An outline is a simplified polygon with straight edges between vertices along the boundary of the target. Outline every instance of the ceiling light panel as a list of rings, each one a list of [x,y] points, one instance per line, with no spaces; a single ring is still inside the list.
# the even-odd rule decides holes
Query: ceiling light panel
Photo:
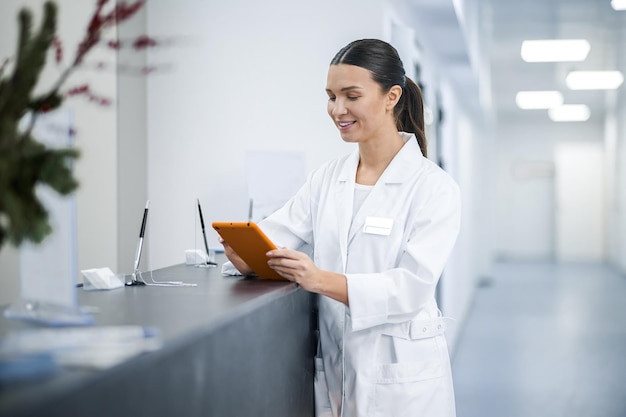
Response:
[[[563,97],[561,93],[557,91],[519,91],[516,96],[516,104],[522,109],[547,109],[559,106],[563,104]]]
[[[558,122],[576,122],[585,121],[589,119],[590,115],[590,110],[587,105],[579,104],[570,104],[568,105],[564,105],[548,109],[548,114],[551,120]]]
[[[590,45],[588,41],[583,39],[570,39],[566,40],[526,40],[522,42],[521,53],[522,59],[527,62],[565,62],[584,61],[589,53]]]
[[[615,10],[621,11],[622,10],[626,10],[626,0],[612,0],[611,3],[612,8]]]
[[[571,71],[566,78],[566,85],[573,90],[605,90],[616,89],[624,82],[624,77],[620,71]]]

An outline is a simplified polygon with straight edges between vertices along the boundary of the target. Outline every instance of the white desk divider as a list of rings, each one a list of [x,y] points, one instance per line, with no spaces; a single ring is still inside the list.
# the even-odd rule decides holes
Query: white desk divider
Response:
[[[49,187],[40,185],[36,191],[48,213],[53,232],[39,244],[25,242],[20,248],[20,299],[5,310],[6,317],[30,321],[55,326],[93,324],[93,317],[78,307],[77,296],[78,269],[77,262],[76,202],[75,195],[61,196]],[[73,147],[73,115],[71,110],[62,108],[56,111],[39,115],[32,133],[34,138],[50,147]],[[24,127],[28,122],[28,117],[22,120]]]

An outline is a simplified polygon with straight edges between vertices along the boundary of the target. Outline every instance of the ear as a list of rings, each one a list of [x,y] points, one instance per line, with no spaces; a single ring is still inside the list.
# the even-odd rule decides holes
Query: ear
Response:
[[[387,93],[387,102],[386,104],[387,110],[393,111],[393,109],[400,99],[402,94],[402,88],[398,85],[393,85]]]

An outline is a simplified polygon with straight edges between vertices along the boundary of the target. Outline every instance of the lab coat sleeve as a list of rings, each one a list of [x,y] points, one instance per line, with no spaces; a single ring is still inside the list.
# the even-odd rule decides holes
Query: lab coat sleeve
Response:
[[[456,241],[460,227],[460,214],[461,210],[460,193],[457,184],[451,181],[449,186],[437,189],[426,204],[421,208],[410,226],[405,248],[399,256],[399,260],[396,267],[380,273],[362,274],[347,274],[349,306],[352,322],[352,330],[356,331],[387,323],[398,323],[412,319],[433,299],[436,285]]]

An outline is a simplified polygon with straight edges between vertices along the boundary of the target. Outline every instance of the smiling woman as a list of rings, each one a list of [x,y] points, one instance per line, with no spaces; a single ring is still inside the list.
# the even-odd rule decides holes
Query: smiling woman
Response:
[[[393,110],[401,96],[401,87],[396,85],[386,92],[381,90],[377,83],[372,79],[368,70],[352,65],[343,64],[341,65],[332,65],[329,70],[326,90],[329,95],[328,108],[329,115],[335,122],[344,141],[358,143],[362,146],[376,141],[387,132],[392,132],[395,125]],[[397,145],[393,151],[394,155],[403,143],[398,136],[394,135]]]
[[[328,75],[328,84],[329,104],[328,111],[332,118],[336,118],[331,111],[343,111],[330,104],[336,102],[336,95],[339,91],[332,92],[331,84],[350,100],[356,102],[367,86],[368,92],[368,98],[377,93],[388,97],[378,97],[384,101],[380,103],[388,113],[387,122],[393,123],[399,131],[404,131],[415,134],[423,155],[427,156],[426,138],[424,132],[424,113],[422,96],[418,86],[410,78],[406,77],[403,65],[397,52],[392,48],[390,53],[388,44],[375,40],[366,39],[353,42],[341,49],[332,60]],[[338,79],[342,80],[348,85],[340,86],[336,85]],[[349,127],[343,122],[345,127]]]
[[[341,49],[332,61],[327,75],[328,112],[344,141],[357,144],[358,148],[349,155],[330,161],[311,173],[306,183],[289,202],[258,224],[279,249],[268,251],[268,265],[284,278],[297,283],[305,290],[319,294],[319,319],[320,343],[317,350],[315,386],[316,416],[410,416],[426,414],[432,417],[453,417],[455,410],[449,358],[444,333],[449,319],[441,317],[434,296],[436,285],[459,232],[460,222],[460,198],[458,186],[447,174],[425,156],[426,143],[421,92],[406,75],[398,53],[390,44],[376,39],[354,41]],[[246,272],[250,269],[233,250],[225,252],[231,261],[222,268],[224,273]],[[313,259],[299,249],[313,247]]]

